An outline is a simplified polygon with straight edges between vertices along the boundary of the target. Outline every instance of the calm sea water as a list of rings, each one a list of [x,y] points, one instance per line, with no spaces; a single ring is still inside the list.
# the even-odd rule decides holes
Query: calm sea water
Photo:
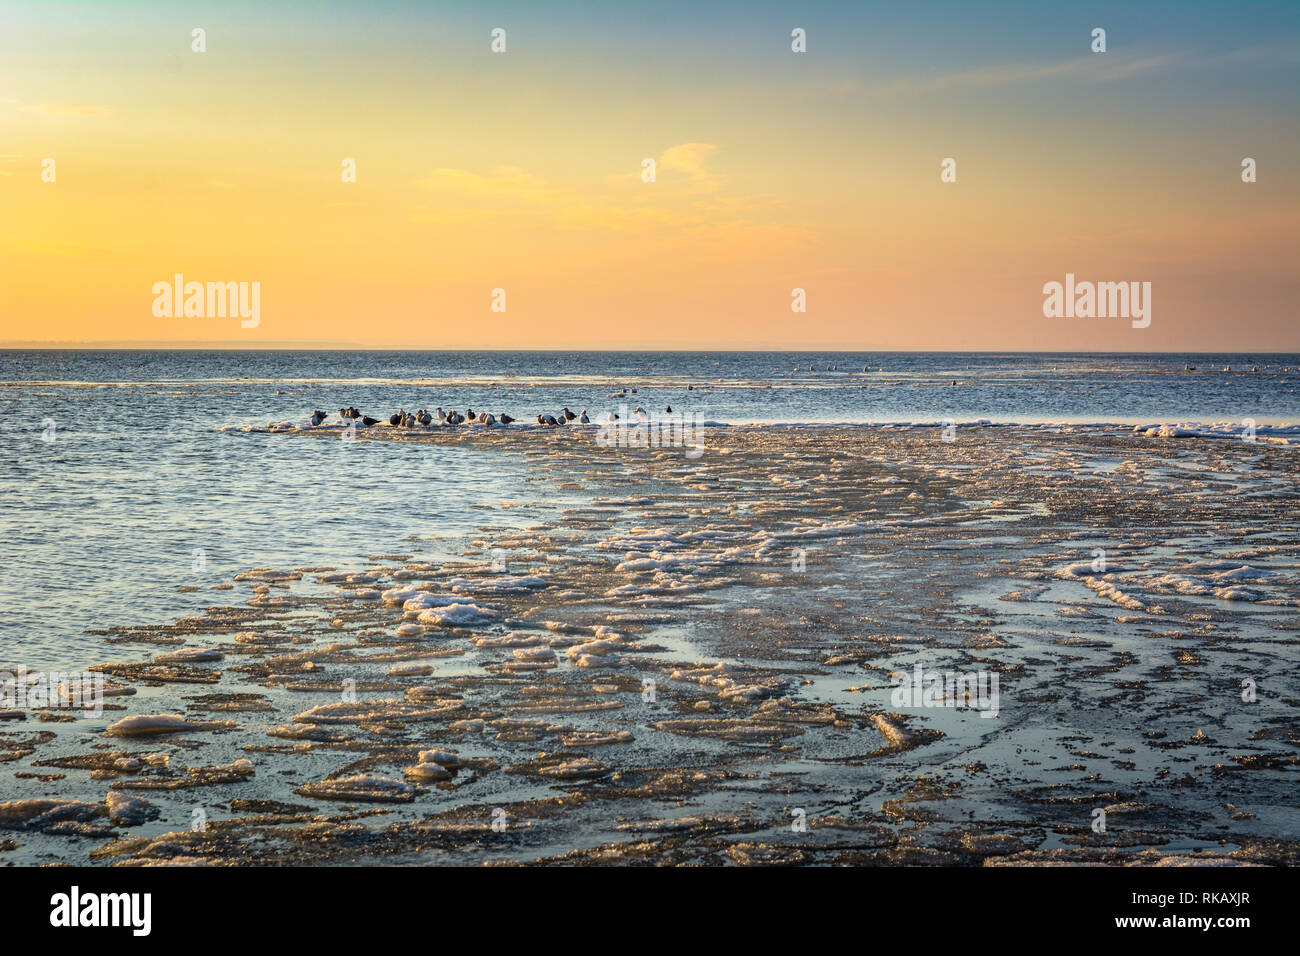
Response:
[[[544,521],[569,502],[539,492],[519,458],[471,448],[301,440],[218,429],[306,417],[314,407],[334,413],[346,404],[383,419],[398,408],[479,408],[527,419],[565,405],[601,416],[621,405],[694,412],[719,422],[1065,421],[1138,423],[1256,421],[1262,425],[1300,422],[1300,355],[1099,355],[912,353],[739,353],[0,351],[0,420],[4,429],[0,524],[0,663],[77,669],[113,654],[85,628],[164,622],[228,599],[209,587],[253,566],[362,565],[372,553],[437,553],[443,537],[448,554],[484,520]],[[483,512],[469,504],[532,501],[536,507],[516,512]],[[197,550],[203,550],[204,570],[194,570]]]

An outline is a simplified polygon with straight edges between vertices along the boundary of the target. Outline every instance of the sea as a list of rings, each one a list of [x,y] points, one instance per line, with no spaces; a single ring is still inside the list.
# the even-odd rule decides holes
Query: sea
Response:
[[[0,350],[0,419],[3,467],[0,471],[0,666],[77,669],[116,653],[87,630],[164,623],[221,602],[211,586],[255,567],[360,567],[376,555],[419,551],[422,558],[456,554],[483,519],[475,504],[521,503],[519,523],[545,523],[575,500],[536,481],[525,458],[465,445],[286,440],[259,428],[273,422],[303,422],[318,408],[336,422],[339,408],[352,406],[383,421],[400,408],[503,411],[526,423],[566,406],[602,421],[609,412],[671,409],[723,425],[1010,423],[1056,427],[1180,426],[1295,431],[1300,420],[1300,354],[1121,354],[822,352],[725,352]]]

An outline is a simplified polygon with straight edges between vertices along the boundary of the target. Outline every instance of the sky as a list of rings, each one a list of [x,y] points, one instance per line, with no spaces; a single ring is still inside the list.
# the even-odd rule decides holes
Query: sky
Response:
[[[394,348],[1300,351],[1300,3],[868,3],[531,3],[0,3],[0,344],[145,344]],[[1151,283],[1151,324],[1138,329],[1126,318],[1044,317],[1045,283],[1079,281]],[[154,285],[184,281],[259,283],[257,326],[245,328],[237,316],[156,315]],[[1242,159],[1255,159],[1257,182],[1242,182]],[[806,31],[806,53],[791,51],[793,29]],[[1094,28],[1106,30],[1106,52],[1092,52]],[[944,159],[955,159],[956,181],[940,181]],[[491,50],[493,29],[505,30],[505,52]],[[643,181],[644,159],[655,160],[655,181]],[[194,29],[203,29],[206,51],[194,52]]]

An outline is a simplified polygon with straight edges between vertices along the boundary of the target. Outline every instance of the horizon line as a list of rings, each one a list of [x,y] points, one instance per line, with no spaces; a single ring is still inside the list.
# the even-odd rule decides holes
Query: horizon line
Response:
[[[848,353],[859,354],[996,354],[1087,355],[1300,355],[1300,350],[1266,349],[1240,351],[1229,349],[1153,350],[1105,349],[1029,349],[1007,348],[969,349],[821,347],[813,348],[756,347],[752,348],[690,348],[670,347],[586,348],[540,347],[406,348],[341,344],[317,345],[290,342],[251,346],[229,343],[195,344],[168,342],[149,343],[108,341],[79,343],[19,342],[0,341],[0,351],[205,351],[256,352],[260,351],[309,352],[336,351],[430,353],[497,353],[520,352],[556,353],[651,353],[684,354],[714,353],[735,354],[774,352],[796,354]]]

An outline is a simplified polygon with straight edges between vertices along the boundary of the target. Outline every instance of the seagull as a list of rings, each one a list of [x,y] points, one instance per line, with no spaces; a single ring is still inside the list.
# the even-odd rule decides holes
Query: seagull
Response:
[[[667,406],[665,411],[667,412],[665,413],[671,414],[673,410],[671,406]]]
[[[310,420],[313,427],[318,426],[324,421],[328,414],[319,410],[315,410],[312,415]]]
[[[379,420],[368,416],[362,416],[361,419],[362,424],[367,427],[372,426],[379,423]]]
[[[484,424],[489,427],[497,425],[497,420],[495,416],[490,413],[485,415]]]
[[[578,417],[575,413],[573,413],[566,405],[562,410],[562,414],[564,418],[570,421]]]
[[[507,414],[503,413],[499,419],[501,423],[507,425],[512,423],[516,420]]]
[[[448,424],[448,419],[447,415],[440,406],[436,408],[438,424],[443,425]]]
[[[427,427],[431,425],[433,420],[430,414],[425,410],[421,409],[417,415],[417,419],[420,425]]]
[[[389,420],[389,424],[393,426],[398,426],[403,422],[405,412],[399,408],[400,411],[390,416]]]
[[[587,411],[584,409],[579,418],[580,423],[585,424],[589,423],[590,419],[588,418]]]
[[[467,420],[473,421],[476,417],[475,413],[472,410],[472,408],[468,408],[465,416]]]

